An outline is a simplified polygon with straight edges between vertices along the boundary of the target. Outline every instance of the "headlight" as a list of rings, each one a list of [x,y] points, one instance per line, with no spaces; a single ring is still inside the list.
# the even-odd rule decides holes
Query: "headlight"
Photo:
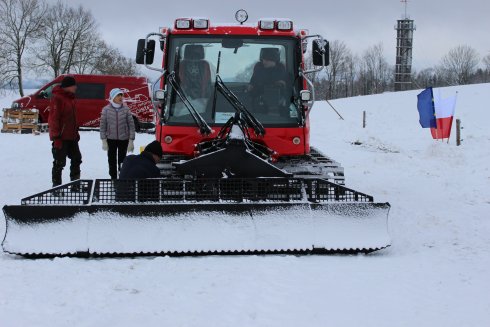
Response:
[[[165,99],[165,95],[166,95],[164,90],[156,90],[154,93],[154,98],[155,100],[159,100],[160,101]]]
[[[301,101],[306,101],[304,102],[311,101],[311,92],[308,90],[302,90],[301,92],[300,90],[300,95]]]

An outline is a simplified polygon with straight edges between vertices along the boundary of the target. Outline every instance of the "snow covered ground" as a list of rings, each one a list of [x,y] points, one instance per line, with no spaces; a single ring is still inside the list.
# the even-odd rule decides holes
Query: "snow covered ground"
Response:
[[[443,97],[459,92],[455,116],[463,121],[463,146],[456,147],[453,135],[449,143],[432,140],[429,131],[419,127],[415,91],[402,92],[337,100],[331,102],[346,120],[340,120],[325,102],[318,102],[312,113],[312,144],[344,165],[348,187],[373,195],[378,202],[391,202],[390,223],[392,247],[369,255],[298,256],[150,257],[131,259],[83,259],[65,258],[30,260],[0,253],[0,326],[330,326],[490,326],[490,120],[490,84],[442,88]],[[0,134],[1,160],[0,204],[18,204],[21,198],[50,187],[51,156],[48,136]],[[106,159],[96,132],[82,132],[80,145],[83,156],[82,178],[108,178]],[[153,139],[151,134],[137,134],[136,146],[144,145]],[[0,105],[7,107],[16,95],[7,95],[0,99]],[[362,110],[367,111],[367,128],[362,128]],[[3,216],[0,220],[0,236],[5,233]]]

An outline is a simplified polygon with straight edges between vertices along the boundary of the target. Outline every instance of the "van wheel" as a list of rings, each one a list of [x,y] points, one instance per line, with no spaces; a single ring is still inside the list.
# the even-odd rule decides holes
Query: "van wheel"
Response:
[[[141,133],[141,128],[140,124],[138,120],[134,115],[133,118],[135,127],[135,131],[139,133],[140,131]]]

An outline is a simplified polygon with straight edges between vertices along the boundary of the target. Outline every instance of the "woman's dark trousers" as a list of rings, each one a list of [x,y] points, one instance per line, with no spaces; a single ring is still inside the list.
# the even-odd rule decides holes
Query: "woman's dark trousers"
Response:
[[[108,153],[109,173],[110,177],[114,180],[118,178],[118,173],[123,162],[126,156],[129,140],[115,140],[107,139],[108,147]]]

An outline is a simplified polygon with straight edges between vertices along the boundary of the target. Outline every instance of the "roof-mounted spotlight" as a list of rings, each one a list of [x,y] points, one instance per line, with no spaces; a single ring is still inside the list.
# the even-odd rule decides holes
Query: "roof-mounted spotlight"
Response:
[[[248,13],[243,9],[239,9],[235,14],[235,19],[241,24],[242,24],[248,20]]]
[[[207,29],[209,26],[209,21],[206,19],[194,19],[194,24],[193,24],[195,29]]]
[[[280,30],[287,30],[285,31],[291,30],[293,29],[293,25],[292,21],[278,21],[277,24],[277,29]]]
[[[275,21],[271,20],[261,20],[259,23],[259,25],[260,29],[265,30],[273,30],[275,26]]]
[[[175,22],[175,28],[180,29],[190,29],[191,27],[191,19],[177,19]]]

